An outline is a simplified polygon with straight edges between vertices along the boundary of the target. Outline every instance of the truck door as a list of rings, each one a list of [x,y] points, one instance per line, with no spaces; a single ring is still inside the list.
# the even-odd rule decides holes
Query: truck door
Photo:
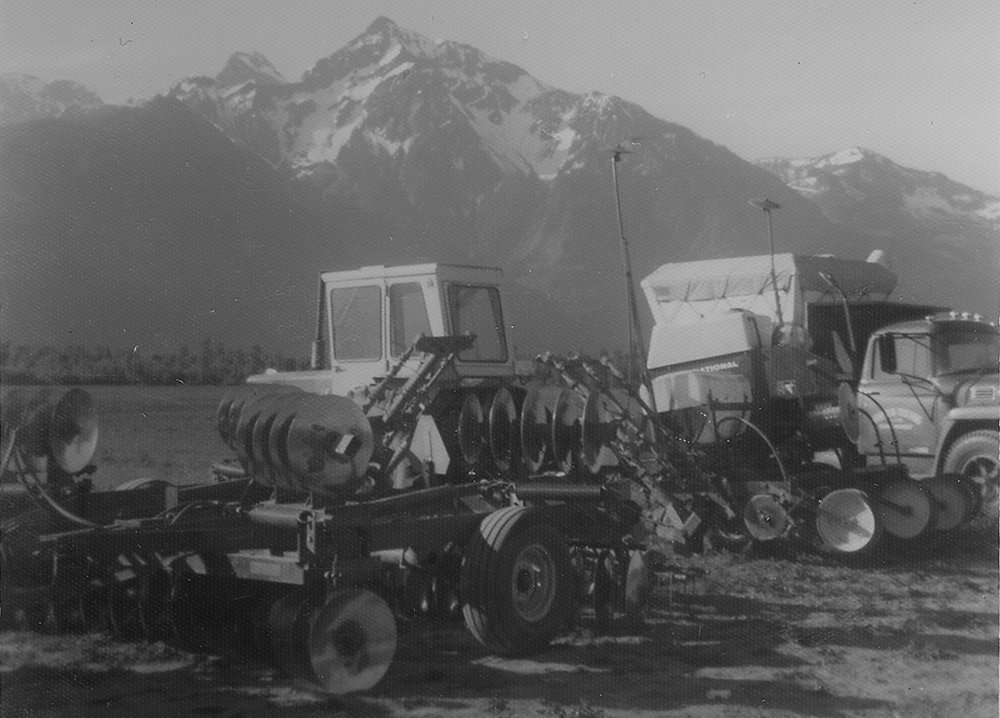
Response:
[[[933,372],[930,335],[925,334],[884,334],[876,338],[859,387],[858,406],[871,417],[871,421],[863,417],[861,424],[861,445],[869,455],[878,453],[876,442],[881,441],[888,461],[895,461],[896,449],[915,475],[932,474],[934,455],[937,443],[937,413],[941,411],[939,392],[930,379]]]

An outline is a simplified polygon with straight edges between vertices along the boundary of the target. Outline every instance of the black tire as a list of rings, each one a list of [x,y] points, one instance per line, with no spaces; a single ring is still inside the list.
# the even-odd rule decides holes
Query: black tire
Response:
[[[1000,474],[1000,434],[991,430],[977,430],[963,436],[953,443],[946,456],[943,468],[944,473],[953,473],[962,475],[975,482],[980,488],[982,499],[979,512],[994,521],[1000,512],[1000,499],[998,499],[998,474]]]
[[[475,638],[492,652],[504,655],[524,655],[540,650],[567,627],[574,596],[574,582],[568,546],[562,535],[554,528],[542,522],[539,512],[522,507],[507,507],[488,514],[467,544],[462,567],[460,590],[466,626]]]

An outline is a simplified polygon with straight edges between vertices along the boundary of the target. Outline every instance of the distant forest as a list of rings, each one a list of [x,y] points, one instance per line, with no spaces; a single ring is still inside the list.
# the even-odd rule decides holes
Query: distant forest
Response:
[[[83,346],[56,347],[48,346],[15,346],[10,342],[0,342],[0,384],[63,384],[158,385],[170,384],[225,385],[242,383],[247,376],[272,368],[287,371],[308,368],[308,360],[288,357],[280,353],[268,354],[257,344],[248,350],[243,348],[229,349],[223,343],[205,339],[197,353],[182,345],[175,353],[162,352],[146,354],[140,350],[115,350],[105,347],[88,348]]]

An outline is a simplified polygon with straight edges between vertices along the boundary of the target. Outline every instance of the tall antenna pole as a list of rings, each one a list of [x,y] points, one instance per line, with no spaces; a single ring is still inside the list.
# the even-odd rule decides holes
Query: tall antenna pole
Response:
[[[768,234],[769,240],[770,270],[778,323],[779,327],[784,325],[783,317],[776,277],[774,242],[771,211],[780,208],[779,204],[769,199],[768,198],[750,200],[750,204],[765,212],[767,219]]]
[[[629,324],[629,356],[630,368],[635,365],[635,352],[637,347],[640,361],[640,378],[649,395],[650,405],[654,400],[646,369],[646,354],[638,319],[638,309],[635,294],[633,277],[628,244],[624,231],[620,197],[619,184],[617,166],[624,154],[633,154],[620,145],[612,149],[612,170],[615,190],[616,210],[625,275],[628,300]]]

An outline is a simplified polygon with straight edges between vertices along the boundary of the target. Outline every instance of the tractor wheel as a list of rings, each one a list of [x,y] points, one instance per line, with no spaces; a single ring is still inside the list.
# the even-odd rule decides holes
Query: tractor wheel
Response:
[[[961,474],[976,483],[980,488],[982,499],[980,513],[992,521],[996,521],[1000,512],[1000,498],[998,498],[998,467],[1000,467],[1000,437],[997,432],[989,430],[977,430],[969,433],[955,441],[947,453],[943,469],[945,473]]]
[[[523,507],[507,507],[491,513],[484,519],[467,545],[462,570],[460,591],[466,625],[475,638],[493,652],[505,655],[523,655],[539,650],[549,644],[553,638],[566,628],[571,612],[575,585],[567,543],[558,530],[542,522],[541,514]]]

